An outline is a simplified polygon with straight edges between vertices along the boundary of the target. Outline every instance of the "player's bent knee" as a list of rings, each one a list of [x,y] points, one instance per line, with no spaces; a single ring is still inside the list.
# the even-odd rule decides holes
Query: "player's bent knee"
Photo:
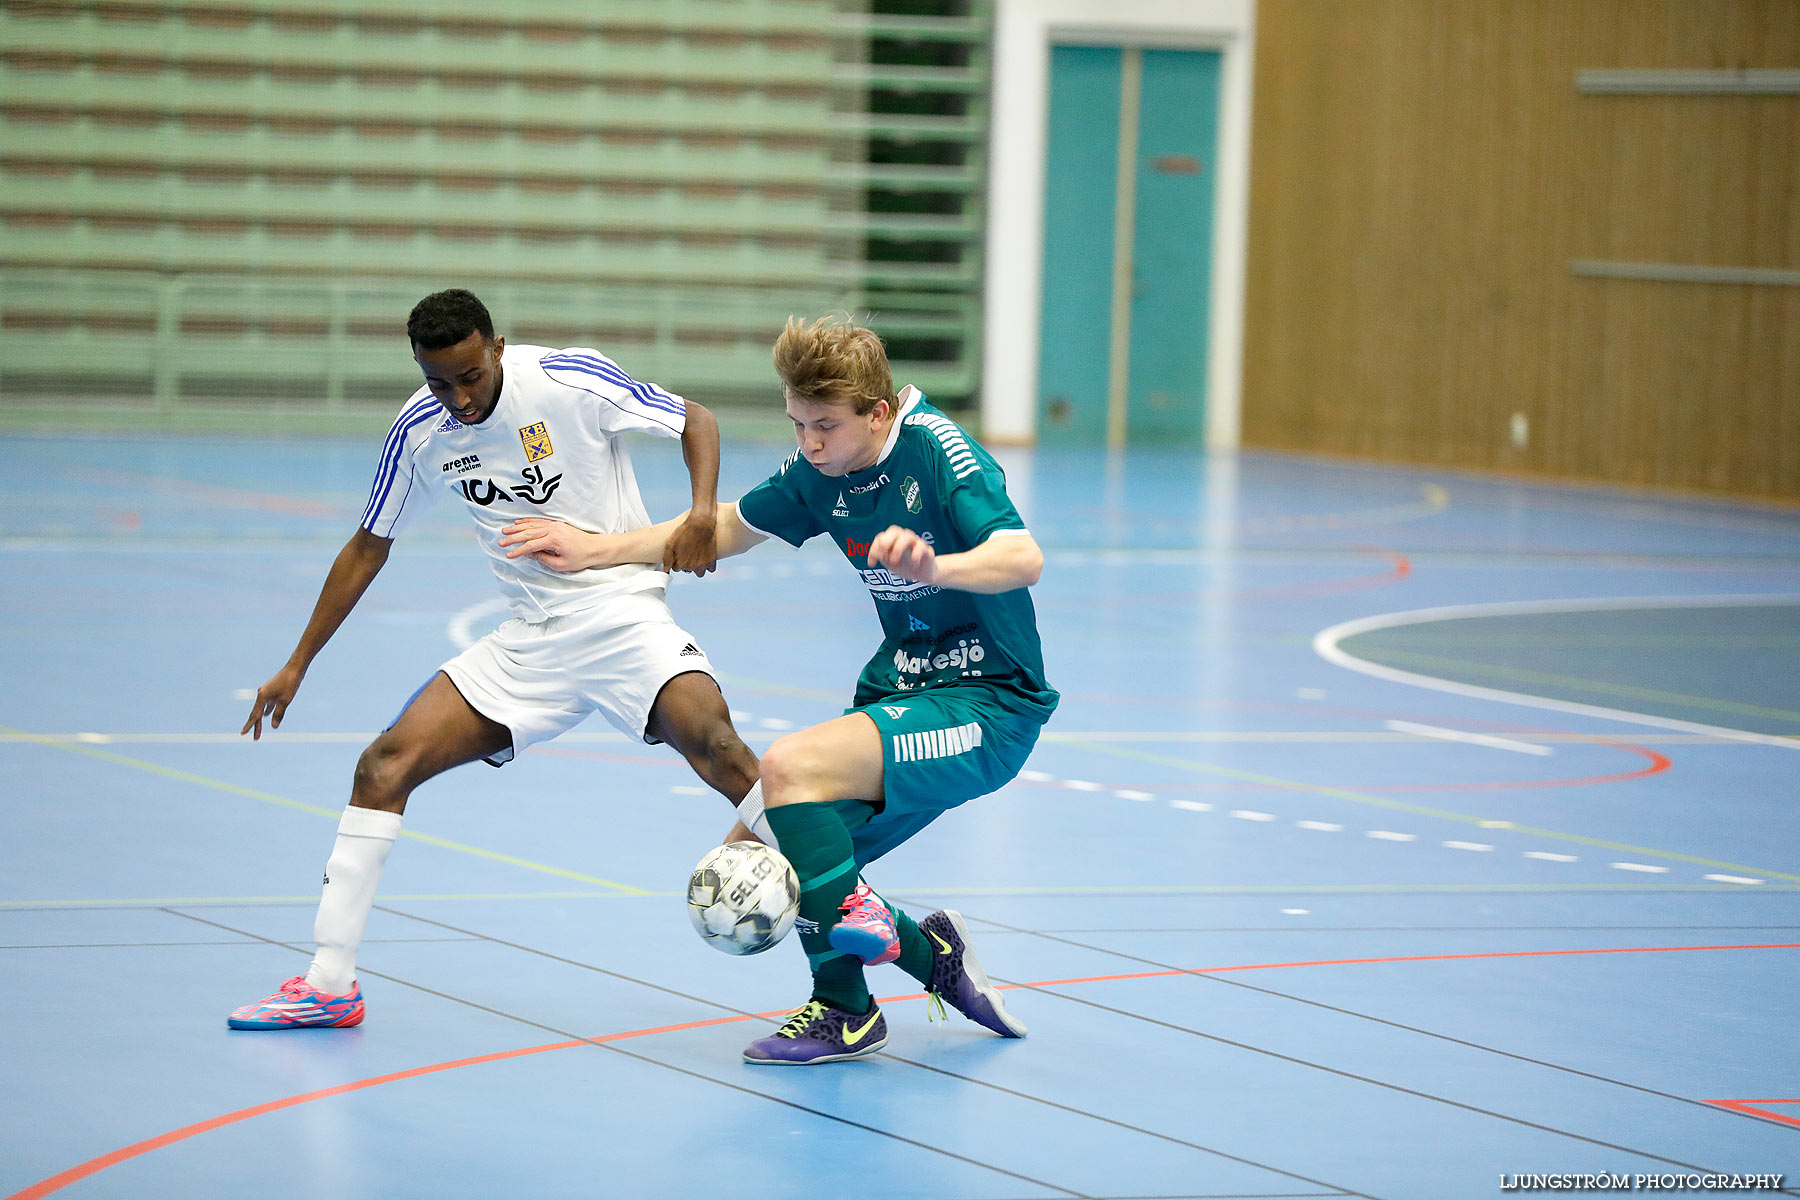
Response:
[[[773,743],[761,758],[761,777],[765,805],[772,807],[796,803],[820,802],[834,799],[823,788],[824,778],[816,756],[804,742],[790,735]]]
[[[355,806],[402,812],[407,796],[418,781],[411,778],[418,768],[416,762],[399,747],[378,738],[358,758],[353,778],[352,802]]]

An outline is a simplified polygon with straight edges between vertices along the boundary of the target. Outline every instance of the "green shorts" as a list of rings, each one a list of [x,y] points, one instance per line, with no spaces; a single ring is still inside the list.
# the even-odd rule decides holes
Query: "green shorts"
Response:
[[[945,811],[971,799],[997,791],[1017,775],[1036,742],[1046,716],[1001,703],[992,687],[952,686],[901,695],[845,710],[867,714],[875,723],[883,741],[884,801],[878,812],[861,800],[838,802],[852,834],[858,865],[865,866],[907,840]]]

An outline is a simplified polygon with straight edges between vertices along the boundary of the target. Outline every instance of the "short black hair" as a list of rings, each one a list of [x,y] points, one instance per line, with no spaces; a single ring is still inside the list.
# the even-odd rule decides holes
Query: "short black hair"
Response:
[[[460,343],[476,332],[490,342],[495,336],[491,317],[485,305],[469,291],[457,288],[440,291],[427,296],[415,305],[408,318],[407,331],[411,344],[427,350],[438,350]]]

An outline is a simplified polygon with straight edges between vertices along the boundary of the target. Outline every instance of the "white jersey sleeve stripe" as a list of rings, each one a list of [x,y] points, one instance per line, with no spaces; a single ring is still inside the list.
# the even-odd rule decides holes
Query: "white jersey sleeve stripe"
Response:
[[[616,383],[644,404],[654,408],[665,408],[671,412],[686,412],[686,405],[652,383],[641,383],[627,374],[619,364],[598,354],[545,354],[541,361],[545,368],[558,367],[592,374],[611,383]]]
[[[572,370],[595,376],[613,383],[624,389],[643,406],[685,416],[685,403],[653,385],[648,385],[634,379],[615,364],[604,358],[564,354],[546,357],[540,361],[546,370]]]
[[[440,407],[434,398],[426,397],[404,411],[394,424],[384,445],[369,500],[361,522],[367,528],[381,511],[391,489],[408,441],[408,434],[421,423],[435,418]]]
[[[668,412],[633,404],[621,403],[621,397],[576,383],[567,378],[557,377],[558,383],[606,402],[618,410],[672,431],[678,431],[677,423]]]
[[[408,440],[408,434],[424,413],[437,406],[434,398],[425,397],[410,404],[394,422],[383,445],[374,482],[371,488],[371,497],[364,515],[365,522],[373,517],[385,499]]]

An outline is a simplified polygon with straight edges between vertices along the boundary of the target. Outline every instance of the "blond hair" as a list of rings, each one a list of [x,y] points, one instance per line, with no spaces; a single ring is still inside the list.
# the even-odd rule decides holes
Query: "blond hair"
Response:
[[[773,365],[787,392],[797,399],[816,403],[849,404],[857,415],[866,415],[882,400],[894,407],[895,399],[891,372],[883,343],[872,330],[855,325],[847,314],[833,314],[811,322],[791,315],[773,348]]]

